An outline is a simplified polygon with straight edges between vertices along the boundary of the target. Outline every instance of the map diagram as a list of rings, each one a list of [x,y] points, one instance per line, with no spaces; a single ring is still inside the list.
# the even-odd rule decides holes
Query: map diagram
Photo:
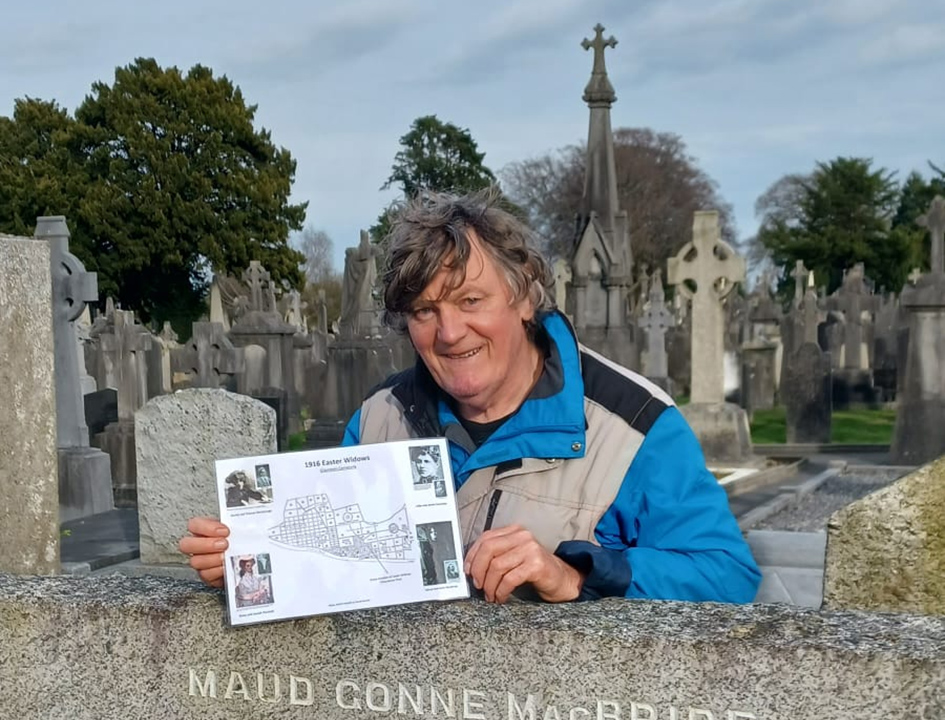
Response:
[[[281,523],[269,529],[269,539],[291,549],[320,552],[340,559],[360,561],[377,561],[386,573],[385,561],[411,561],[412,538],[405,504],[385,520],[374,523],[365,521],[358,503],[335,508],[326,493],[293,498],[286,502]]]

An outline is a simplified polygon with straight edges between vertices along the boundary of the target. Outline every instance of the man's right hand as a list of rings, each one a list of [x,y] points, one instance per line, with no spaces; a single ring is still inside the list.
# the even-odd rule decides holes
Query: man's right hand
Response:
[[[207,517],[196,517],[190,519],[188,523],[189,536],[183,537],[179,543],[179,550],[190,557],[189,565],[197,571],[203,581],[213,587],[222,588],[224,584],[224,552],[228,546],[229,528],[218,520]]]

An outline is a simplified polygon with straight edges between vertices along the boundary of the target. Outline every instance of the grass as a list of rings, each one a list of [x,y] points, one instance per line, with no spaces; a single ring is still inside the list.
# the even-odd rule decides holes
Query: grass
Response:
[[[835,411],[832,416],[831,442],[843,444],[891,444],[895,421],[895,409],[858,409],[857,410]],[[785,408],[781,407],[770,410],[756,410],[751,425],[752,442],[761,444],[786,442]]]

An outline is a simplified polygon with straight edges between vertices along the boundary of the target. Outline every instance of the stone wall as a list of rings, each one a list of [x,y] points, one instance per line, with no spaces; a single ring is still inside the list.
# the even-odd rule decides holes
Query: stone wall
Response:
[[[132,580],[112,576],[91,578],[0,578],[0,704],[6,717],[31,720],[40,718],[186,720],[297,718],[349,719],[405,716],[470,720],[783,720],[815,719],[850,720],[866,717],[945,718],[945,618],[817,612],[780,607],[614,601],[553,606],[525,603],[495,606],[476,601],[405,606],[234,629],[226,627],[221,594],[195,584],[151,577]]]

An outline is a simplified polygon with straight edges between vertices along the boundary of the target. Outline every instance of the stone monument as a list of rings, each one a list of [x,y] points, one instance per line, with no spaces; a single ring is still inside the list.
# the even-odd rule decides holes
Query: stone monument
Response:
[[[50,272],[51,247],[34,239],[0,235],[0,384],[5,398],[0,405],[0,485],[4,499],[0,506],[0,572],[31,574],[51,574],[59,571],[59,528],[55,358],[52,316],[53,293]],[[0,643],[9,623],[0,618]]]
[[[604,52],[606,47],[615,47],[617,43],[613,37],[603,39],[603,26],[597,24],[593,40],[583,39],[582,47],[595,53],[591,77],[585,88],[583,98],[590,110],[584,188],[574,249],[571,259],[572,274],[568,291],[575,328],[581,341],[610,359],[630,369],[639,367],[639,353],[628,311],[628,297],[632,282],[633,263],[627,212],[619,208],[610,108],[617,98],[606,72]]]
[[[96,274],[87,272],[82,264],[69,250],[70,235],[64,216],[38,217],[35,238],[48,242],[50,248],[53,301],[53,329],[55,341],[55,371],[60,520],[65,521],[111,510],[114,506],[109,456],[99,449],[90,447],[88,428],[86,424],[80,373],[84,366],[84,355],[80,363],[75,322],[84,311],[87,303],[98,300]]]
[[[699,438],[707,457],[713,460],[739,462],[751,456],[751,443],[747,416],[745,410],[724,400],[723,337],[724,331],[722,301],[745,276],[745,263],[721,237],[718,212],[700,211],[695,213],[692,240],[668,261],[668,281],[682,294],[691,300],[692,349],[690,403],[680,408]]]
[[[198,388],[183,390],[150,400],[135,416],[141,563],[146,564],[184,564],[188,559],[177,550],[177,543],[190,516],[219,516],[219,510],[214,461],[219,459],[276,453],[276,415],[271,408],[254,399],[220,390]]]
[[[945,615],[945,456],[888,486],[840,510],[829,520],[825,576],[825,605],[829,608]]]
[[[380,326],[376,305],[373,294],[378,275],[376,263],[377,247],[371,244],[369,234],[362,229],[358,247],[346,249],[344,273],[341,316],[339,322],[339,332],[342,337],[351,338],[373,337],[379,332]]]
[[[903,289],[901,299],[902,305],[909,314],[908,347],[891,452],[896,462],[912,465],[922,464],[945,453],[945,338],[945,207],[945,198],[937,196],[920,222],[929,229],[931,237],[931,271]]]

